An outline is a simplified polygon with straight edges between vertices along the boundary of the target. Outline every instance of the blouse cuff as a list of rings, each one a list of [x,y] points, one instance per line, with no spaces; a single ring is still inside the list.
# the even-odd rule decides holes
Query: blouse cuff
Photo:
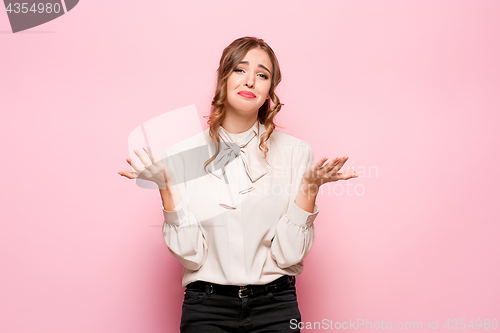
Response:
[[[174,211],[168,211],[164,209],[163,202],[162,206],[164,218],[164,222],[170,225],[177,226],[182,226],[190,224],[189,213],[188,209],[186,205],[185,200],[182,199],[180,203],[175,207],[174,206]]]
[[[289,218],[291,223],[303,229],[306,229],[312,226],[315,219],[319,212],[319,208],[315,203],[313,213],[311,213],[302,209],[296,205],[295,201],[293,201],[290,210],[287,214]]]

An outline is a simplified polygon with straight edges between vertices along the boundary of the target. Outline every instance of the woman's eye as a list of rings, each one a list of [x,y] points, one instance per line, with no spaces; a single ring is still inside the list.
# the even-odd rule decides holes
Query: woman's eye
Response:
[[[265,80],[269,79],[269,78],[266,74],[260,73],[258,74],[256,74]],[[245,71],[241,68],[236,68],[233,70],[237,73],[242,73]]]

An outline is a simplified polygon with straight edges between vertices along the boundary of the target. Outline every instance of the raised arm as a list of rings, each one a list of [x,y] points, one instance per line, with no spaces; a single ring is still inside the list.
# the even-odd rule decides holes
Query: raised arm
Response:
[[[299,264],[306,257],[312,246],[314,238],[314,228],[313,223],[320,210],[310,198],[306,200],[298,195],[302,175],[307,168],[313,164],[313,154],[312,149],[307,142],[302,141],[293,148],[292,153],[291,188],[289,196],[288,212],[278,221],[276,234],[272,241],[271,252],[272,257],[280,268],[284,268]]]
[[[176,181],[171,181],[165,189],[160,189],[164,219],[163,231],[164,239],[169,250],[187,269],[193,270],[197,270],[202,266],[206,259],[208,252],[208,245],[200,225],[193,213],[189,209],[185,197],[187,191],[185,173],[185,161],[177,155],[178,159],[168,159],[173,155],[173,151],[167,150],[162,155],[162,160],[168,169],[172,171]]]
[[[186,187],[184,162],[180,153],[177,158],[169,158],[169,150],[165,150],[160,161],[156,160],[148,147],[142,147],[148,157],[137,150],[133,150],[143,164],[142,166],[129,158],[127,158],[127,162],[131,165],[133,169],[119,171],[118,173],[123,176],[130,179],[134,179],[138,178],[153,182],[158,186],[161,198],[164,217],[163,232],[165,241],[170,251],[187,269],[196,270],[202,266],[206,259],[207,253],[207,243],[200,226],[194,215],[190,212],[186,203],[183,197],[186,191]]]

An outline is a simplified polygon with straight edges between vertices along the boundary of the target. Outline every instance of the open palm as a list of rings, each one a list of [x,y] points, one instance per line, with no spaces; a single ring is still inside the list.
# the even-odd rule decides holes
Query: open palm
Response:
[[[312,165],[304,172],[303,179],[306,183],[317,186],[318,187],[326,183],[341,180],[349,180],[347,179],[358,177],[357,173],[353,170],[349,170],[345,172],[341,172],[340,170],[347,160],[349,156],[344,156],[342,157],[338,157],[331,159],[328,163],[324,164],[328,159],[328,157],[324,157]]]

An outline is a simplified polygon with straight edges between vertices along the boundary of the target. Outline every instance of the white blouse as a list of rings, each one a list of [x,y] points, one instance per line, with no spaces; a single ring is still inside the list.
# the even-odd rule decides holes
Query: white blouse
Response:
[[[250,130],[237,134],[229,133],[221,126],[219,130],[222,140],[218,156],[207,168],[208,173],[204,171],[204,164],[215,152],[215,144],[209,136],[209,128],[190,138],[167,148],[162,155],[162,159],[174,173],[177,188],[182,199],[171,212],[164,209],[163,235],[170,252],[183,264],[182,286],[186,287],[190,282],[201,280],[220,284],[243,285],[268,283],[284,275],[299,275],[303,269],[303,260],[311,249],[314,238],[314,221],[319,211],[318,205],[314,205],[314,212],[310,213],[298,207],[294,202],[303,173],[314,162],[312,149],[307,142],[275,130],[267,142],[267,164],[259,147],[259,137],[265,133],[265,127],[257,120]]]

